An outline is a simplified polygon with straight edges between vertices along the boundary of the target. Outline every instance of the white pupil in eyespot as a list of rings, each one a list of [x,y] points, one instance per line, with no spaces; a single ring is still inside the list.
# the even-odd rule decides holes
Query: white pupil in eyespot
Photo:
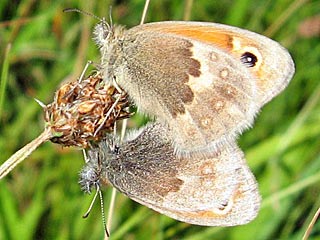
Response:
[[[253,54],[249,52],[244,52],[246,53],[242,54],[241,58],[241,62],[247,67],[254,67],[256,64],[258,60],[256,56]]]

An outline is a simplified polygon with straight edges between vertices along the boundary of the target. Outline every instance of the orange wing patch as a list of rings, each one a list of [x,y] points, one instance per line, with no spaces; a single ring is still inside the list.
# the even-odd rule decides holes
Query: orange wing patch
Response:
[[[171,33],[196,40],[202,42],[212,45],[213,44],[230,52],[233,48],[233,39],[230,35],[220,31],[213,31],[212,27],[198,26],[199,27],[191,26],[180,26],[176,28],[169,28],[163,29],[163,32],[167,33]]]

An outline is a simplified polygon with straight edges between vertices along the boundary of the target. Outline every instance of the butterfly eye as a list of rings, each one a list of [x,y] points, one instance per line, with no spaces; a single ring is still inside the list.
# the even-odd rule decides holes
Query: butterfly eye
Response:
[[[79,184],[80,184],[82,191],[83,191],[90,194],[93,186],[94,186],[97,184],[99,184],[99,180],[100,176],[96,169],[94,167],[87,165],[81,170],[80,175]]]
[[[257,56],[250,52],[246,52],[242,54],[241,58],[241,62],[247,67],[254,67],[256,64],[258,60]]]

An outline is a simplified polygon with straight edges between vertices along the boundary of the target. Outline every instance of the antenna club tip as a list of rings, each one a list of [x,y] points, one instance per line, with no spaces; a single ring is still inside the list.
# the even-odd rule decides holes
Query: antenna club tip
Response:
[[[65,8],[64,10],[63,8],[63,12],[69,12],[80,11],[78,9],[74,8]]]

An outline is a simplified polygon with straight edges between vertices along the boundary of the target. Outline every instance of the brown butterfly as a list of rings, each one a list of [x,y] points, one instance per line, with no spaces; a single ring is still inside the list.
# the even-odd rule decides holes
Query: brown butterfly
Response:
[[[92,188],[103,183],[109,183],[118,190],[130,198],[159,212],[178,220],[193,224],[211,226],[230,226],[244,224],[250,221],[257,215],[260,204],[260,198],[256,181],[245,161],[242,151],[234,144],[225,144],[210,157],[177,157],[172,146],[171,134],[168,129],[159,123],[153,123],[133,133],[121,144],[114,140],[114,136],[110,135],[103,141],[99,142],[96,146],[88,150],[87,157],[87,164],[80,173],[80,185],[84,191],[90,193]]]
[[[172,131],[173,145],[177,155],[203,155],[210,154],[228,142],[233,142],[237,135],[253,124],[254,117],[262,106],[282,91],[288,84],[294,73],[294,63],[287,50],[271,39],[249,31],[221,24],[200,22],[160,22],[140,25],[127,30],[122,27],[109,25],[105,21],[101,21],[95,28],[94,35],[101,52],[101,71],[106,82],[113,81],[127,92],[141,111],[156,118],[159,122],[167,124]]]

